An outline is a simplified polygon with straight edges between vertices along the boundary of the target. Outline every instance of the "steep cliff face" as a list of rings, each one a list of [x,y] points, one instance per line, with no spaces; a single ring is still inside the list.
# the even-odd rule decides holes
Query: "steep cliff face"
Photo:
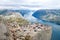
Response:
[[[0,23],[0,40],[7,40],[7,36],[5,35],[8,31],[8,30],[7,26],[3,23]]]

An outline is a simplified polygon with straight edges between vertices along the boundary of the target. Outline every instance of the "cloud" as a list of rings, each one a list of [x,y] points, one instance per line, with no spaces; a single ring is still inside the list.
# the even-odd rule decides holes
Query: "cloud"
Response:
[[[29,7],[32,8],[37,8],[46,9],[50,9],[55,8],[53,9],[58,8],[59,10],[60,6],[60,0],[0,0],[0,6],[4,5],[5,6],[6,5],[14,7],[12,6],[17,6],[21,7],[19,6],[23,6],[29,8]],[[17,8],[19,8],[17,7],[15,7]]]

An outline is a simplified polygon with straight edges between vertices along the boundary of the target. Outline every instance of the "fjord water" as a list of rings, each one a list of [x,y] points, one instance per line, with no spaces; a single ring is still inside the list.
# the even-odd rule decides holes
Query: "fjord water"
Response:
[[[52,24],[52,35],[51,40],[60,40],[60,25]]]
[[[45,22],[41,22],[39,23],[50,25],[52,27],[52,31],[51,40],[60,40],[60,25],[54,24],[55,23]]]

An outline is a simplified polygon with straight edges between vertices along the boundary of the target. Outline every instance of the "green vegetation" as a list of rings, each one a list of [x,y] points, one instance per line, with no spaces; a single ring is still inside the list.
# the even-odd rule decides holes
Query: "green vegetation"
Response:
[[[19,18],[17,17],[9,17],[9,19],[7,19],[7,18],[3,16],[4,17],[0,16],[0,21],[3,21],[5,23],[9,22],[10,23],[16,22],[17,23],[20,25],[26,25],[30,23],[26,20],[20,17]]]
[[[15,18],[13,17],[7,20],[7,21],[11,23],[14,22],[16,22],[20,25],[25,25],[30,23],[26,20],[22,18]]]

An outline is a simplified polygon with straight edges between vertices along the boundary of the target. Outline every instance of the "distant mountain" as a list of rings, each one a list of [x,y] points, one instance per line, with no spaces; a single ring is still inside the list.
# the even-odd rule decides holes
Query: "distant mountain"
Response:
[[[34,12],[33,16],[38,19],[43,20],[49,22],[55,23],[60,25],[60,9],[56,10],[58,9],[46,9],[44,10],[38,10],[35,12]]]
[[[32,16],[36,17],[37,19],[41,19],[41,16],[46,15],[46,10],[36,10],[38,11],[34,12]]]
[[[8,11],[5,9],[4,10],[0,10],[0,15],[3,14],[4,14]]]
[[[34,10],[30,10],[26,9],[28,10],[24,9],[17,10],[13,10],[3,9],[5,10],[0,10],[0,14],[3,14],[4,15],[8,12],[18,12],[22,14],[23,17],[24,15],[25,14],[26,14]]]

